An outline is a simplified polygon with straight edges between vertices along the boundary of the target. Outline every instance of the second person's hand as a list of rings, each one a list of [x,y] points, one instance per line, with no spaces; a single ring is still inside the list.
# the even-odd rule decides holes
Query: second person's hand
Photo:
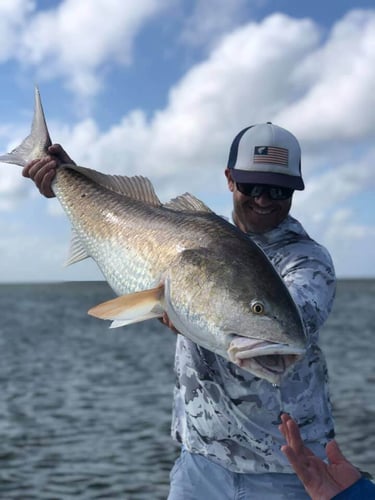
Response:
[[[286,440],[287,444],[281,447],[281,451],[285,454],[294,470],[303,484],[307,492],[313,500],[329,500],[333,497],[353,484],[361,477],[360,473],[342,454],[335,440],[330,441],[326,447],[326,451],[329,462],[328,464],[315,455],[309,448],[304,445],[297,423],[286,413],[281,416],[282,423],[279,428]]]

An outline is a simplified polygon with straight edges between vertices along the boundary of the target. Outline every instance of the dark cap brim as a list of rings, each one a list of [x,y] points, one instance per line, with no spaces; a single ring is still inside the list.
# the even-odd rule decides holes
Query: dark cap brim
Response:
[[[303,181],[301,177],[294,176],[283,174],[268,172],[260,172],[250,171],[235,169],[230,169],[231,175],[235,182],[243,183],[272,185],[276,186],[285,187],[297,190],[304,190],[305,186]]]

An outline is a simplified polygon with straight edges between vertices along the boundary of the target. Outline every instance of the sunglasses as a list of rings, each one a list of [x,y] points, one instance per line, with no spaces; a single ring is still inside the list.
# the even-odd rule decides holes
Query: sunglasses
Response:
[[[267,193],[268,197],[272,200],[284,200],[289,199],[292,195],[294,190],[290,188],[268,185],[257,184],[241,183],[236,183],[237,189],[243,194],[250,197],[255,198],[260,196],[264,193]]]

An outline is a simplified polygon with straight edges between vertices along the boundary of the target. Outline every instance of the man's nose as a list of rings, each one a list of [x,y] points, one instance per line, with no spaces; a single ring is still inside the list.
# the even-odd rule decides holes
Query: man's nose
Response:
[[[269,196],[267,192],[264,192],[259,195],[260,196],[254,197],[255,202],[260,206],[261,206],[265,207],[270,205],[272,203],[272,199]]]

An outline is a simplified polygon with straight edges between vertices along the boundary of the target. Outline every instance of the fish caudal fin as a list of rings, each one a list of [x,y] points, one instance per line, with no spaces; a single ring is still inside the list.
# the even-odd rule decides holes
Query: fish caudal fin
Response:
[[[42,105],[39,91],[37,87],[35,87],[35,105],[34,114],[31,131],[28,137],[17,147],[8,154],[0,155],[0,162],[15,164],[22,166],[24,166],[29,162],[34,159],[40,158],[46,155],[48,147],[52,144],[48,130]]]
[[[155,288],[122,296],[100,304],[92,308],[88,312],[89,315],[102,319],[108,319],[113,320],[111,328],[120,327],[154,318],[161,317],[164,311],[164,285]]]

